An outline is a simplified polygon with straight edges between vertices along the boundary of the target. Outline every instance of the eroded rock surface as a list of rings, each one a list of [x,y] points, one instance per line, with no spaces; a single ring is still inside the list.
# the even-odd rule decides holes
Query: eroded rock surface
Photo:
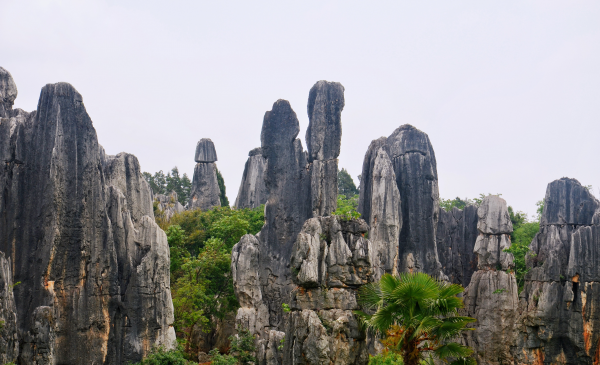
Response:
[[[436,241],[436,235],[439,212],[439,201],[438,182],[435,155],[427,134],[407,124],[398,128],[388,137],[382,137],[372,142],[364,158],[359,204],[359,210],[363,218],[371,223],[373,214],[371,204],[373,197],[373,185],[375,161],[381,147],[385,150],[393,166],[397,186],[401,200],[400,207],[402,222],[399,237],[398,271],[421,271],[441,278],[445,278],[438,256]]]
[[[314,155],[310,162],[307,152],[303,150],[301,141],[296,138],[300,130],[297,116],[287,101],[279,100],[274,103],[272,110],[265,113],[261,134],[261,153],[266,162],[264,181],[268,198],[265,207],[265,225],[257,236],[245,236],[234,248],[232,267],[237,296],[241,299],[236,321],[239,326],[247,327],[258,336],[259,364],[281,364],[282,354],[276,342],[283,334],[286,326],[282,303],[289,303],[294,286],[289,268],[293,245],[306,220],[312,217],[328,215],[337,208],[337,158],[341,133],[340,114],[343,107],[343,87],[336,83],[319,82],[311,90],[309,98],[309,116],[311,132],[307,132],[307,143],[311,144]]]
[[[597,270],[599,259],[598,254],[600,239],[596,218],[599,202],[575,179],[563,178],[549,183],[546,193],[544,209],[542,214],[540,231],[535,237],[530,246],[530,251],[527,256],[527,265],[529,272],[526,277],[524,290],[520,294],[519,308],[521,315],[518,325],[518,339],[514,351],[517,362],[524,364],[552,363],[561,364],[590,364],[597,363],[600,356],[600,319],[596,310],[600,305]]]
[[[154,196],[154,200],[158,202],[158,209],[164,214],[164,218],[169,221],[173,215],[183,212],[186,208],[178,201],[178,197],[177,192],[173,191],[167,195],[162,194],[158,194]]]
[[[192,182],[192,186],[190,194],[190,199],[187,206],[188,209],[200,209],[204,211],[209,210],[216,206],[221,206],[219,195],[220,195],[220,190],[218,183],[215,163],[211,162],[200,162],[195,165],[194,173]]]
[[[515,340],[515,326],[517,318],[518,289],[515,276],[513,272],[514,266],[512,254],[502,251],[510,246],[510,238],[509,234],[512,230],[512,224],[509,217],[506,201],[498,196],[491,195],[484,198],[477,210],[479,235],[475,244],[474,251],[477,256],[478,270],[472,276],[469,284],[464,293],[465,310],[468,316],[478,319],[471,326],[476,330],[467,332],[466,337],[467,345],[473,348],[475,357],[479,364],[512,364],[514,360],[510,349]]]
[[[198,163],[202,163],[217,162],[217,157],[216,150],[214,144],[211,139],[207,138],[203,138],[197,143],[195,155],[195,161]]]
[[[13,293],[13,287],[14,285],[12,277],[11,260],[5,256],[3,252],[0,252],[0,320],[2,324],[0,331],[0,363],[4,364],[16,361],[19,351],[19,342],[17,330],[17,310]]]
[[[472,274],[477,270],[477,255],[474,251],[475,243],[479,235],[477,228],[478,217],[477,212],[478,206],[474,205],[468,205],[462,210],[455,207],[450,211],[446,211],[440,207],[439,218],[436,234],[436,243],[438,252],[438,256],[444,273],[452,283],[460,284],[465,287],[470,283]]]
[[[363,236],[369,230],[364,220],[340,221],[334,216],[314,218],[307,220],[294,245],[291,262],[291,269],[294,282],[299,288],[292,293],[291,304],[291,312],[286,314],[288,321],[286,332],[287,336],[283,353],[284,364],[368,364],[368,346],[366,340],[366,333],[360,329],[359,322],[352,311],[360,309],[357,303],[358,287],[374,280],[376,269],[374,265],[378,255],[373,244]]]
[[[138,361],[155,345],[174,346],[173,313],[169,283],[169,256],[166,236],[154,222],[150,190],[140,173],[138,160],[131,155],[106,156],[98,141],[92,122],[85,109],[82,96],[68,83],[56,83],[42,87],[37,111],[5,110],[0,123],[0,157],[4,162],[0,174],[0,249],[12,258],[14,280],[22,282],[14,289],[20,347],[19,364],[118,364]]]
[[[249,156],[244,169],[242,180],[234,206],[239,209],[248,208],[255,208],[265,203],[267,199],[267,193],[265,181],[265,173],[267,162],[262,153],[262,149],[259,147],[250,151]]]

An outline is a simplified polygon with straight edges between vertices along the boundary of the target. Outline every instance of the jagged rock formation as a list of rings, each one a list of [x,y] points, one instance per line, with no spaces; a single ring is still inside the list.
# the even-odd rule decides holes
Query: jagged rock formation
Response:
[[[169,221],[174,214],[184,212],[185,208],[178,200],[178,194],[173,190],[170,194],[166,195],[162,194],[158,194],[154,196],[154,200],[158,203],[158,209],[163,213],[165,221]]]
[[[600,239],[597,226],[600,222],[598,210],[600,203],[577,180],[564,178],[549,183],[546,193],[544,209],[541,218],[540,231],[535,237],[530,246],[530,252],[527,256],[527,266],[530,270],[526,277],[525,286],[520,296],[519,309],[521,317],[518,323],[518,338],[514,352],[517,363],[524,364],[556,363],[563,364],[591,364],[600,362],[600,320],[596,310],[600,305],[600,298],[597,290],[599,278],[596,274],[599,260],[598,254]]]
[[[249,152],[249,157],[246,163],[242,179],[236,200],[234,206],[239,209],[248,208],[255,208],[265,203],[267,199],[267,192],[265,182],[265,173],[267,162],[262,153],[262,149],[260,147],[254,149]]]
[[[460,284],[465,287],[471,282],[471,277],[477,269],[477,255],[474,251],[475,243],[479,234],[477,227],[478,220],[477,211],[478,207],[475,205],[470,205],[461,210],[455,207],[448,212],[441,208],[440,209],[436,235],[436,242],[439,259],[444,273],[452,283]]]
[[[0,322],[2,325],[0,328],[0,363],[4,364],[16,361],[19,351],[19,345],[17,329],[17,310],[13,293],[13,284],[11,262],[10,258],[7,259],[3,252],[0,252]]]
[[[274,103],[272,110],[265,113],[261,134],[261,152],[267,162],[264,179],[268,197],[265,208],[265,225],[256,237],[244,236],[234,248],[232,256],[232,267],[237,295],[241,305],[237,315],[237,324],[250,329],[259,336],[259,364],[278,362],[277,339],[282,336],[285,325],[282,304],[289,302],[293,285],[289,266],[293,244],[305,221],[312,217],[329,215],[335,210],[337,203],[337,157],[340,147],[330,146],[341,139],[340,114],[344,105],[343,88],[339,83],[319,82],[311,90],[308,106],[310,123],[309,130],[322,132],[307,132],[307,143],[314,153],[310,159],[307,152],[303,151],[301,140],[296,138],[299,132],[299,122],[288,101],[280,100]],[[328,138],[321,137],[323,132]]]
[[[357,290],[362,285],[373,281],[375,273],[374,264],[378,255],[372,243],[363,236],[369,229],[363,219],[344,221],[333,216],[308,219],[294,244],[291,262],[293,281],[299,288],[292,293],[291,304],[291,313],[287,314],[286,340],[283,352],[283,364],[368,364],[368,349],[365,332],[360,329],[359,322],[352,311],[360,309],[357,303]]]
[[[217,157],[216,150],[214,144],[211,139],[207,138],[202,138],[197,144],[195,156],[195,162],[200,163],[208,163],[217,161]]]
[[[370,227],[369,238],[373,244],[374,250],[377,254],[373,261],[374,269],[374,279],[378,281],[384,273],[396,274],[398,262],[398,249],[399,235],[402,224],[401,198],[396,183],[396,178],[391,161],[383,148],[379,148],[373,160],[373,165],[369,170],[372,174],[369,182],[371,189],[370,194],[371,200],[369,205],[369,223]]]
[[[19,364],[118,364],[137,361],[155,345],[174,346],[173,313],[169,283],[169,254],[166,236],[154,222],[150,189],[141,175],[137,159],[131,155],[106,156],[98,141],[92,122],[85,109],[81,95],[68,83],[47,84],[42,90],[37,110],[31,113],[10,109],[5,102],[0,121],[0,159],[4,162],[0,174],[0,250],[7,253],[12,260],[14,280],[22,282],[14,289],[20,347]],[[13,95],[4,88],[2,94]]]
[[[479,364],[510,364],[514,361],[509,347],[514,343],[515,335],[515,325],[517,317],[518,289],[514,272],[508,272],[514,268],[512,254],[502,251],[510,246],[510,234],[513,229],[505,200],[497,196],[490,195],[485,198],[477,210],[479,235],[475,244],[474,250],[478,258],[478,270],[473,274],[469,285],[464,292],[464,302],[467,315],[477,319],[471,326],[476,330],[467,333],[466,339],[467,345],[474,349],[474,356]]]
[[[371,206],[373,190],[373,175],[374,161],[380,148],[384,149],[393,164],[397,185],[401,198],[401,211],[402,223],[399,238],[399,248],[398,267],[399,271],[422,271],[445,279],[438,256],[436,244],[436,234],[439,210],[439,196],[435,155],[428,137],[425,133],[410,125],[404,125],[396,129],[388,138],[382,137],[372,142],[365,156],[363,164],[359,205],[359,211],[364,219],[370,222],[373,214]]]
[[[204,211],[209,210],[216,206],[221,206],[219,195],[220,195],[220,190],[218,185],[215,162],[217,159],[215,148],[213,142],[209,139],[201,139],[197,144],[195,156],[196,166],[195,166],[189,202],[187,206],[188,209],[200,209]]]

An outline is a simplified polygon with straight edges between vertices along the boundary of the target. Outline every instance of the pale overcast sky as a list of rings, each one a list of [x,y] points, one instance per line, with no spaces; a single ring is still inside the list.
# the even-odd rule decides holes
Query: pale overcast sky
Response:
[[[98,133],[99,141],[110,155],[123,151],[137,155],[144,171],[168,170],[174,166],[192,175],[196,141],[206,137],[214,140],[230,201],[234,202],[249,149],[260,146],[260,131],[264,114],[278,98],[288,99],[300,119],[302,144],[308,122],[306,107],[309,89],[318,80],[340,81],[345,87],[346,105],[342,115],[343,133],[340,166],[348,169],[358,184],[364,154],[371,140],[388,135],[401,124],[410,123],[429,134],[437,159],[441,198],[473,197],[481,193],[500,193],[514,208],[533,214],[550,181],[565,176],[576,178],[583,184],[600,188],[599,148],[600,132],[600,0],[438,1],[160,1],[0,0],[0,65],[13,74],[19,93],[15,106],[29,111],[34,110],[43,84],[68,81],[84,96],[84,103]]]

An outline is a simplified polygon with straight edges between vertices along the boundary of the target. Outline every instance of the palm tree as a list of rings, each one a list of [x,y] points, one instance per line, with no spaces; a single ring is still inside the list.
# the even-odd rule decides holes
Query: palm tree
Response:
[[[454,359],[453,364],[472,364],[475,360],[467,358],[473,351],[469,348],[454,341],[465,331],[474,329],[465,327],[476,319],[459,315],[458,310],[463,307],[463,300],[456,296],[464,290],[462,286],[439,281],[424,273],[404,273],[397,276],[385,274],[378,283],[371,283],[360,289],[360,301],[366,311],[374,314],[370,315],[363,312],[357,313],[363,318],[368,329],[387,338],[382,341],[387,350],[401,355],[405,365],[417,365],[425,361],[426,355],[429,359],[436,358],[443,360]]]

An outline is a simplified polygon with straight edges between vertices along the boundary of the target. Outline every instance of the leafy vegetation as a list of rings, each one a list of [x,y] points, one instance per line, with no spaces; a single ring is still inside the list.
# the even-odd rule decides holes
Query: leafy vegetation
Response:
[[[337,216],[342,219],[347,220],[355,218],[355,219],[360,218],[361,214],[357,212],[358,202],[358,195],[355,195],[349,198],[342,194],[338,194],[337,201],[337,208],[332,214]]]
[[[187,361],[183,352],[180,348],[173,350],[165,350],[162,346],[157,348],[153,349],[151,353],[144,359],[135,365],[191,365],[192,363]]]
[[[374,315],[358,312],[369,329],[386,337],[381,341],[385,348],[384,353],[393,353],[401,356],[405,365],[417,365],[432,357],[444,361],[455,360],[452,364],[475,363],[468,358],[472,352],[470,348],[453,341],[459,338],[464,332],[472,329],[465,326],[470,323],[475,322],[474,318],[460,316],[458,310],[463,307],[463,300],[456,296],[464,291],[462,286],[439,281],[424,273],[404,273],[399,276],[385,274],[379,282],[363,286],[360,291],[360,303],[369,311],[375,311]],[[380,360],[390,361],[390,354]]]
[[[229,207],[230,204],[228,199],[226,195],[226,189],[224,181],[224,179],[218,169],[216,169],[217,179],[218,185],[220,190],[219,199],[220,197],[220,202],[222,207]]]
[[[153,175],[147,172],[143,172],[142,174],[150,186],[154,194],[167,194],[174,190],[177,193],[179,202],[183,205],[185,205],[189,199],[191,188],[191,181],[185,172],[181,177],[177,167],[175,167],[165,175],[162,170],[161,170]]]
[[[169,222],[159,221],[167,235],[171,259],[171,287],[175,312],[175,329],[188,357],[193,358],[196,351],[191,342],[192,335],[197,329],[208,333],[214,330],[218,322],[237,309],[238,303],[235,297],[230,269],[232,248],[246,233],[257,234],[264,223],[264,206],[253,209],[232,209],[228,207],[216,207],[209,211],[194,210],[175,214]]]
[[[351,176],[344,167],[338,173],[338,193],[345,196],[350,197],[360,194]]]
[[[210,354],[212,358],[211,365],[242,365],[255,364],[257,360],[255,357],[256,349],[254,341],[255,336],[251,334],[249,330],[245,329],[239,329],[237,335],[228,337],[231,343],[231,347],[227,355],[221,355],[216,348],[210,351],[209,356]]]
[[[535,235],[539,232],[540,226],[539,221],[543,207],[543,201],[537,202],[538,210],[537,221],[529,221],[526,214],[522,212],[514,212],[512,207],[508,207],[509,214],[513,227],[513,231],[511,234],[511,246],[504,251],[514,254],[515,275],[520,292],[523,289],[525,276],[529,270],[526,268],[526,254],[530,251],[529,247]]]

